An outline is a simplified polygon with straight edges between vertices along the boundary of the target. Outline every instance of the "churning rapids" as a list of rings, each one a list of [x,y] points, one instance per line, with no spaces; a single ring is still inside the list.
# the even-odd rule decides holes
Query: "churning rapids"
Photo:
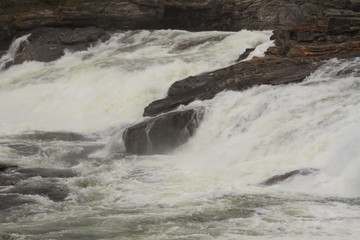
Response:
[[[14,164],[22,168],[41,168],[66,170],[74,175],[58,177],[33,176],[12,186],[0,187],[0,239],[237,239],[360,239],[360,59],[344,60],[330,60],[302,83],[279,86],[260,86],[241,92],[222,92],[212,100],[191,103],[191,107],[205,107],[205,117],[194,137],[187,143],[168,155],[142,156],[126,155],[120,135],[129,124],[141,119],[144,107],[154,100],[164,97],[169,86],[177,80],[232,64],[246,48],[257,47],[253,55],[260,56],[273,43],[269,40],[272,32],[198,32],[161,30],[157,31],[133,31],[114,34],[110,40],[92,47],[86,51],[65,54],[61,59],[50,63],[28,62],[0,71],[0,162]],[[271,186],[259,184],[272,176],[286,173],[298,169],[318,169],[314,174],[294,176]],[[19,41],[27,41],[25,37],[12,45],[8,53],[1,58],[2,64],[14,56]],[[43,184],[54,193],[52,197],[45,194],[32,194],[27,189],[41,188]],[[9,207],[5,205],[10,201],[17,203]]]

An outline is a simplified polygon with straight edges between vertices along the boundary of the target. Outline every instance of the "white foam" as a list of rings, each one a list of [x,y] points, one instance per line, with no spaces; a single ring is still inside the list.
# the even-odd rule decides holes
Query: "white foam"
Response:
[[[0,132],[12,133],[30,130],[45,130],[92,131],[133,122],[141,117],[145,106],[155,100],[165,96],[168,88],[173,82],[180,79],[231,64],[247,47],[254,46],[268,41],[272,32],[259,32],[241,31],[237,33],[227,32],[206,32],[194,33],[183,31],[159,30],[161,31],[148,31],[126,32],[114,34],[108,42],[100,44],[86,51],[73,53],[69,52],[59,60],[49,63],[28,62],[21,65],[14,66],[0,73]]]
[[[7,63],[12,62],[14,59],[20,48],[21,44],[26,43],[28,38],[31,34],[27,34],[25,35],[20,37],[16,39],[12,42],[8,51],[1,57],[0,62],[0,71],[4,69]]]

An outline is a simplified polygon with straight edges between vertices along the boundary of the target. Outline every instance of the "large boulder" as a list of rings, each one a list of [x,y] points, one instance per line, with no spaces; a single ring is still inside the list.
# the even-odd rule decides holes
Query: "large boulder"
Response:
[[[162,154],[170,151],[184,143],[193,135],[203,116],[202,110],[189,109],[191,110],[176,111],[165,114],[144,121],[128,128],[123,135],[123,139],[126,147],[127,152],[134,154],[146,155],[151,154]]]

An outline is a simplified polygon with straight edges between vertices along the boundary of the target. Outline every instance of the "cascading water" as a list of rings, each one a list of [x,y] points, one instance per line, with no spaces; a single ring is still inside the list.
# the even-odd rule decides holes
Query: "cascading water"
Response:
[[[0,70],[3,70],[6,66],[8,63],[13,61],[21,46],[25,41],[26,44],[28,37],[32,34],[28,34],[14,40],[10,47],[6,54],[3,55],[0,59]]]
[[[9,239],[357,239],[360,235],[360,176],[359,130],[360,126],[359,59],[345,60],[330,60],[302,83],[279,86],[260,86],[241,92],[222,92],[212,100],[191,103],[206,109],[204,118],[194,137],[187,143],[168,155],[134,156],[121,153],[121,143],[115,144],[125,126],[141,118],[144,107],[152,101],[165,96],[169,86],[176,80],[229,65],[247,48],[258,46],[256,53],[260,55],[272,44],[269,40],[271,32],[191,32],[163,30],[159,31],[134,31],[115,34],[108,42],[99,44],[83,52],[67,53],[59,60],[49,63],[28,62],[0,72],[0,151],[1,161],[27,168],[69,169],[78,173],[70,178],[49,178],[34,176],[20,182],[14,187],[0,187],[0,201],[5,204],[7,199],[14,199],[20,203],[9,208],[1,207],[0,238]],[[45,182],[52,183],[67,194],[64,201],[56,201],[63,195],[28,194],[21,187]],[[294,176],[271,186],[261,186],[261,182],[275,175],[286,173],[298,169],[318,169],[308,176]]]

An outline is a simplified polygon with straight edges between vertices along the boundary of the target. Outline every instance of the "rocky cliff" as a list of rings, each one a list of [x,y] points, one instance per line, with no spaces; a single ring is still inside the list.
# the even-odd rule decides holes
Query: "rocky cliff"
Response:
[[[359,3],[348,0],[232,0],[198,0],[194,1],[178,0],[110,0],[103,1],[95,0],[82,1],[56,0],[39,1],[35,0],[22,1],[16,0],[3,0],[0,4],[0,38],[2,42],[11,40],[17,33],[31,30],[40,27],[67,27],[71,28],[88,27],[96,27],[108,30],[147,29],[155,29],[164,28],[193,30],[197,31],[206,30],[228,30],[237,31],[241,29],[273,29],[283,26],[295,26],[309,24],[322,25],[325,17],[331,11],[336,12],[348,10],[355,10],[359,8]]]

